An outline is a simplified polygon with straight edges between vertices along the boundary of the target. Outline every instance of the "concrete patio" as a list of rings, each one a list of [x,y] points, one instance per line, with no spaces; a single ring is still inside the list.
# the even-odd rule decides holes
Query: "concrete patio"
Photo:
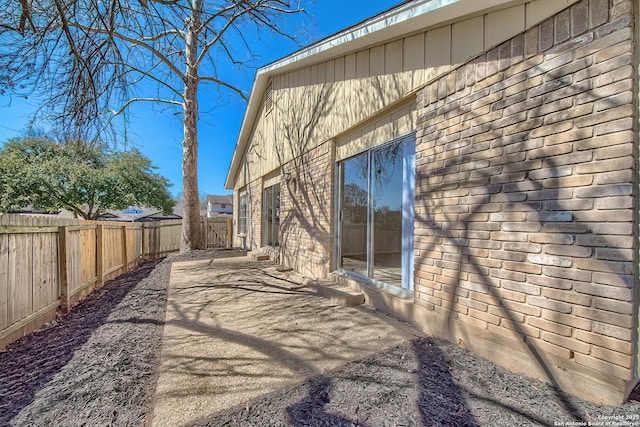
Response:
[[[254,261],[247,257],[173,263],[152,424],[156,426],[179,426],[199,420],[226,409],[244,404],[272,391],[301,382],[310,377],[339,368],[350,361],[364,358],[419,335],[415,329],[366,308],[342,306],[320,295],[317,288],[292,272],[278,272],[275,265],[264,261]]]

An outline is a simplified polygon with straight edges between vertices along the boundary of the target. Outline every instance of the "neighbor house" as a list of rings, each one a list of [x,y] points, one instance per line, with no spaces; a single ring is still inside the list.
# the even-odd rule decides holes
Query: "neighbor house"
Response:
[[[220,195],[208,195],[206,199],[207,205],[207,217],[209,218],[223,216],[230,216],[233,212],[233,195],[218,196]]]
[[[638,1],[624,0],[413,0],[404,3],[264,67],[257,72],[225,186],[234,190],[234,244],[273,254],[280,263],[312,278],[337,278],[364,292],[367,303],[408,321],[428,333],[451,340],[514,371],[542,379],[585,399],[620,404],[638,381],[638,249],[637,180],[638,106],[637,27]]]

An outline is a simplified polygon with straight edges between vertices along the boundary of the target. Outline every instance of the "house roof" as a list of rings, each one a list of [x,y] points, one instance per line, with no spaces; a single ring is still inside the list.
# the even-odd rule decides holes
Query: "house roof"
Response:
[[[130,221],[138,221],[145,220],[145,218],[164,219],[182,219],[181,212],[177,213],[174,206],[173,213],[165,215],[161,209],[150,207],[132,207],[122,210],[108,210],[101,214],[100,218],[105,220]]]
[[[218,204],[229,204],[229,205],[233,204],[233,196],[231,195],[226,195],[222,196],[218,195],[207,195],[207,203]]]
[[[249,141],[253,123],[259,110],[263,94],[269,81],[272,76],[313,64],[400,37],[405,34],[424,29],[509,4],[521,4],[527,0],[407,0],[386,11],[365,20],[353,26],[338,32],[257,70],[231,163],[225,183],[225,188],[234,189],[234,182]]]

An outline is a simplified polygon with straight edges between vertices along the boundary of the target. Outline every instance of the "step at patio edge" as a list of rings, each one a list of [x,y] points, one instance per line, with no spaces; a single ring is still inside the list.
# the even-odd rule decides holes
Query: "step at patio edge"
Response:
[[[343,286],[335,281],[325,280],[323,281],[307,279],[305,285],[333,303],[349,307],[361,305],[365,303],[365,298],[364,294]]]
[[[303,276],[291,268],[284,266],[276,266],[273,270],[278,276],[299,284],[315,292],[319,295],[327,299],[331,302],[339,305],[351,307],[361,305],[365,303],[365,298],[364,294],[345,286],[330,278],[325,280],[311,279]]]
[[[279,255],[280,255],[278,250],[268,250],[262,249],[260,250],[250,251],[246,254],[251,260],[256,261],[270,261],[275,263],[279,262]]]

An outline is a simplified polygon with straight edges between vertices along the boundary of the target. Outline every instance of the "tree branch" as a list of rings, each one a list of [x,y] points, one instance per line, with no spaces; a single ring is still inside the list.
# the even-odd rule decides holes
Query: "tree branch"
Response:
[[[175,64],[159,51],[152,46],[149,45],[140,40],[128,36],[116,31],[109,31],[104,29],[87,27],[76,23],[70,23],[70,26],[89,32],[96,34],[102,34],[109,35],[132,44],[133,45],[146,49],[161,61],[181,79],[184,80],[185,76],[183,72],[178,69]]]
[[[243,100],[248,101],[248,96],[241,90],[232,85],[211,76],[200,76],[202,77],[198,77],[199,81],[212,82],[219,85],[227,88],[231,90],[241,96]]]
[[[166,104],[182,106],[183,104],[182,102],[174,100],[170,100],[158,98],[134,98],[129,100],[118,110],[112,110],[108,111],[114,116],[117,116],[123,113],[125,109],[133,103],[142,102],[164,103]]]

